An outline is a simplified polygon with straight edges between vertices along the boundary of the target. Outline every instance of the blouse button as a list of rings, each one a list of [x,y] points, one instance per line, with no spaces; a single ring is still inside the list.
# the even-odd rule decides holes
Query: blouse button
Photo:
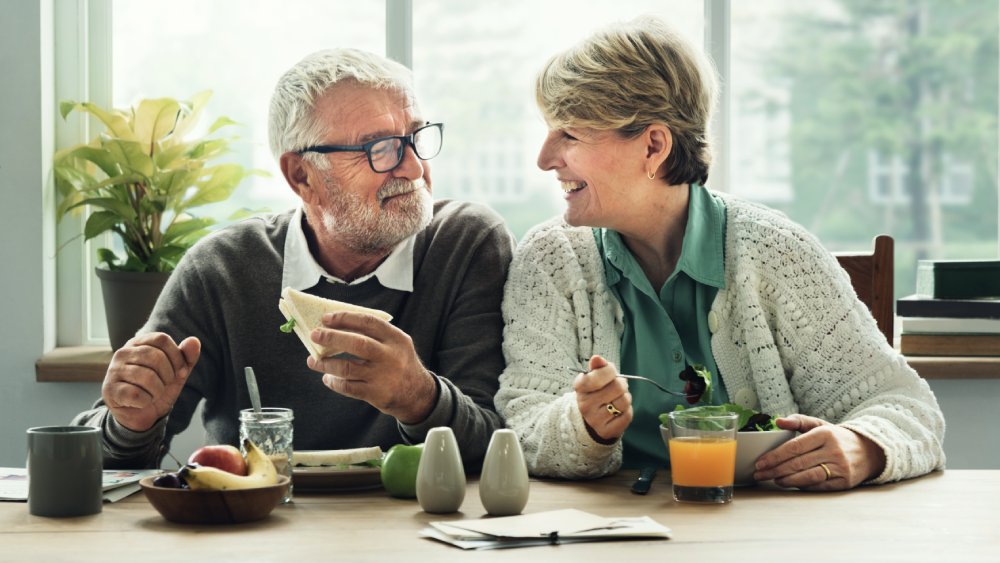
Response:
[[[673,354],[673,358],[674,362],[679,362],[683,359],[683,355],[682,352],[678,351],[674,351]]]
[[[707,318],[708,322],[708,327],[711,333],[715,333],[718,329],[719,323],[717,314],[713,311],[709,311]]]

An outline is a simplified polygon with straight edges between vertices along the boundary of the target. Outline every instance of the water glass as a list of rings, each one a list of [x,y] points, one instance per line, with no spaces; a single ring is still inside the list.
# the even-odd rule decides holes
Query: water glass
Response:
[[[243,444],[245,439],[250,439],[266,454],[270,457],[276,468],[279,475],[285,475],[289,477],[289,484],[288,491],[282,502],[287,503],[292,501],[292,484],[293,426],[293,410],[285,408],[264,407],[258,412],[251,408],[240,410],[240,435],[241,453],[246,454]]]

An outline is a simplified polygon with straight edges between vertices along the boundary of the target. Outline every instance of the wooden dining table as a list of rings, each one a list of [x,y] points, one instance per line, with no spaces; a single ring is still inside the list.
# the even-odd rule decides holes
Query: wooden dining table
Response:
[[[485,517],[475,479],[470,479],[460,513],[439,516],[423,512],[416,501],[391,498],[382,489],[329,493],[297,493],[291,504],[278,506],[266,519],[251,523],[217,526],[175,524],[164,520],[140,493],[104,507],[100,514],[73,518],[46,518],[29,515],[26,503],[0,503],[0,561],[171,561],[175,562],[270,561],[508,561],[695,562],[730,561],[734,563],[885,561],[916,562],[921,561],[1000,562],[1000,470],[946,470],[903,482],[833,493],[812,493],[766,485],[736,489],[732,503],[721,505],[680,504],[672,500],[668,472],[660,472],[647,496],[632,494],[629,488],[637,474],[629,470],[595,481],[532,480],[526,513],[572,508],[607,517],[648,516],[673,530],[670,540],[609,541],[469,552],[418,535],[428,522]]]

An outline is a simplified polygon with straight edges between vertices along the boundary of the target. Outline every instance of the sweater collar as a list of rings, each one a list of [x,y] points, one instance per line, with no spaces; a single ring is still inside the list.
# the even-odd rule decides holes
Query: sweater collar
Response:
[[[290,221],[284,247],[284,261],[282,275],[282,287],[289,287],[302,291],[309,289],[324,279],[330,283],[338,283],[352,285],[363,283],[373,276],[386,288],[409,292],[413,292],[413,259],[415,235],[409,237],[397,244],[387,258],[372,272],[348,283],[328,273],[315,259],[311,253],[302,227],[303,209],[299,206],[294,212]]]

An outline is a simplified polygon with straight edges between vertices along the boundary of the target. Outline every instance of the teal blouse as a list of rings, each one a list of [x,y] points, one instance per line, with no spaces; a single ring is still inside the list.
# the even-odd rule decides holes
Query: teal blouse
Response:
[[[689,365],[702,364],[711,372],[714,389],[711,404],[721,404],[728,400],[711,351],[708,315],[717,291],[725,287],[724,270],[725,203],[704,188],[692,183],[689,189],[688,219],[677,268],[656,292],[618,232],[595,227],[594,234],[603,261],[607,284],[624,310],[624,331],[621,344],[620,372],[641,375],[655,380],[670,389],[684,391],[684,383],[678,375]],[[664,394],[648,383],[630,380],[629,388],[633,398],[634,419],[623,436],[623,467],[667,466],[667,450],[660,436],[658,415],[673,410],[676,404],[688,405],[685,398]]]

